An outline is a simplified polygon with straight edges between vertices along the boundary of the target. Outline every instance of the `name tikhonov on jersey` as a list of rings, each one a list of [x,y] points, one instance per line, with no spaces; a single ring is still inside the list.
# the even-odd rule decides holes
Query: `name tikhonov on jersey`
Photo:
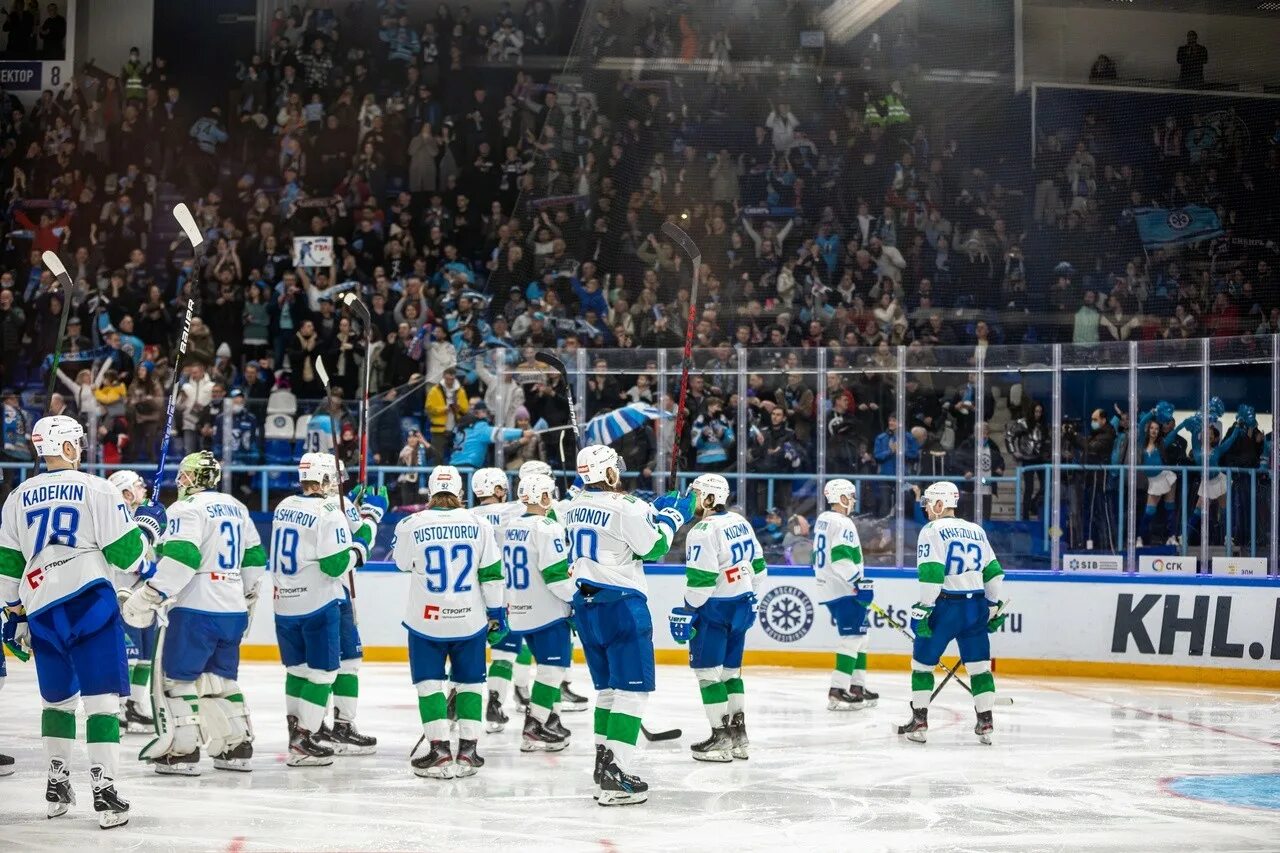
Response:
[[[732,599],[753,592],[753,576],[764,569],[762,551],[750,524],[739,514],[726,512],[707,517],[694,525],[686,535],[686,577],[689,588],[685,594],[691,605],[699,606],[709,598]]]
[[[578,583],[586,582],[596,586],[634,590],[647,595],[647,585],[643,568],[644,562],[662,556],[668,544],[661,530],[657,528],[656,516],[650,505],[632,496],[611,492],[587,490],[572,499],[564,519],[569,541],[573,576]]]
[[[568,553],[565,528],[559,523],[545,516],[525,515],[510,521],[502,532],[502,553],[507,582],[508,623],[512,631],[531,632],[568,617],[572,609],[568,603],[574,591],[567,559]]]
[[[348,516],[343,514],[336,497],[291,495],[282,501],[273,513],[270,570],[275,589],[275,613],[283,617],[297,617],[309,615],[346,596],[341,580],[350,565],[350,548],[354,545]]]
[[[105,479],[74,470],[44,472],[21,483],[8,497],[0,514],[0,598],[20,601],[31,615],[97,582],[112,582],[117,573],[133,569],[142,555],[144,540],[118,490]]]
[[[1001,568],[984,530],[974,523],[958,518],[945,518],[929,522],[922,528],[918,539],[917,560],[921,581],[940,583],[944,592],[971,592],[983,590],[985,582],[1002,574]]]
[[[504,578],[500,553],[492,526],[468,509],[426,509],[403,519],[396,525],[392,547],[392,558],[399,570],[414,573],[403,625],[410,631],[432,639],[467,639],[488,629],[486,608],[501,607],[504,599]]]
[[[829,510],[821,513],[815,523],[813,565],[821,604],[857,594],[856,584],[862,577],[864,559],[856,526],[851,518],[841,513]]]
[[[211,613],[246,613],[244,571],[254,572],[248,579],[255,584],[261,576],[263,558],[245,559],[247,554],[262,555],[259,535],[244,505],[234,498],[216,491],[201,491],[175,503],[168,510],[168,527],[160,549],[161,557],[176,560],[195,574],[188,579],[174,579],[175,607]],[[167,575],[162,583],[166,588],[170,586]]]

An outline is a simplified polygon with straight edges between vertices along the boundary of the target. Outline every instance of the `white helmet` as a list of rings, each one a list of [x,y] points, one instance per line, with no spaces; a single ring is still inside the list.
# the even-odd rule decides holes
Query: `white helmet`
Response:
[[[456,467],[447,465],[441,465],[435,467],[431,472],[428,479],[428,493],[433,496],[443,491],[461,499],[464,489],[462,476]]]
[[[712,497],[714,506],[723,506],[728,503],[730,492],[728,481],[721,474],[705,473],[698,476],[692,483],[690,488],[695,491],[702,497],[708,496]]]
[[[618,454],[610,446],[597,444],[584,448],[578,453],[576,463],[577,472],[585,485],[604,483],[608,485],[616,485],[623,469]],[[608,476],[610,470],[615,471],[615,479],[611,482]]]
[[[328,453],[308,452],[303,455],[298,465],[299,483],[313,482],[326,487],[335,487],[339,485],[338,472],[333,455]]]
[[[130,507],[145,500],[147,488],[144,480],[136,472],[129,470],[119,470],[110,475],[108,481],[122,493]]]
[[[523,463],[520,467],[518,473],[518,477],[522,479],[534,474],[552,477],[553,471],[552,467],[546,462],[539,460],[530,460]]]
[[[554,502],[556,487],[551,477],[540,474],[530,474],[520,478],[517,491],[519,500],[526,505],[537,505],[544,506],[549,504],[543,504],[543,497],[547,496]]]
[[[936,502],[941,501],[944,508],[954,508],[958,506],[959,498],[959,490],[953,482],[941,481],[928,486],[922,495],[920,503],[927,508],[932,507]]]
[[[83,453],[84,429],[78,421],[66,415],[40,417],[32,429],[31,439],[39,457],[57,457],[73,464],[78,464]],[[77,449],[75,458],[67,458],[64,453],[64,445],[70,441]]]
[[[501,469],[490,467],[476,470],[471,477],[471,487],[474,494],[477,499],[496,497],[495,491],[499,488],[503,489],[505,493],[510,491],[509,482],[505,473]]]
[[[823,495],[828,504],[832,506],[843,506],[842,498],[848,496],[848,508],[852,510],[856,502],[856,487],[849,479],[839,478],[827,482],[824,487]]]

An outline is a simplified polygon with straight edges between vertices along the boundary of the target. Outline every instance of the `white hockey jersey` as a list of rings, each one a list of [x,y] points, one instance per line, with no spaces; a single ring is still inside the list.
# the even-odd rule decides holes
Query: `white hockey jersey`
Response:
[[[812,562],[818,589],[820,604],[857,594],[857,582],[862,579],[864,560],[856,525],[849,516],[830,510],[821,513],[815,523]]]
[[[685,600],[690,606],[699,607],[711,598],[728,599],[740,597],[753,591],[753,577],[765,570],[766,565],[761,547],[749,522],[737,513],[723,512],[702,519],[691,528],[686,537],[686,579]]]
[[[281,617],[298,617],[312,614],[346,595],[341,579],[357,562],[351,549],[362,550],[353,538],[350,519],[343,514],[336,496],[308,495],[293,495],[282,501],[273,513],[270,558],[268,566],[275,589],[274,600],[276,614]]]
[[[544,516],[526,514],[510,521],[502,532],[502,556],[506,579],[508,618],[511,630],[521,632],[534,631],[568,617],[571,611],[569,603],[575,591],[568,564],[568,551],[565,528],[559,522]]]
[[[95,583],[110,583],[116,573],[134,570],[144,551],[144,538],[117,489],[105,479],[72,469],[43,472],[20,483],[9,495],[0,511],[0,601],[20,601],[31,615]]]
[[[519,502],[507,502],[492,504],[478,505],[472,508],[472,512],[489,523],[494,528],[496,538],[501,542],[503,530],[509,522],[524,515],[526,511],[525,506]]]
[[[426,509],[403,519],[396,525],[391,554],[398,569],[414,573],[403,625],[411,632],[432,639],[466,639],[488,630],[486,608],[503,607],[505,582],[500,553],[492,526],[469,509]]]
[[[1001,601],[1003,571],[984,530],[972,522],[960,518],[950,517],[931,521],[922,528],[918,537],[917,562],[920,584],[919,601],[931,606],[943,591],[960,593],[984,590],[989,601]]]
[[[175,503],[168,510],[168,527],[158,549],[157,571],[150,583],[175,600],[173,607],[209,613],[246,613],[245,593],[259,582],[265,568],[266,558],[257,530],[243,504],[235,498],[217,491],[201,491]]]
[[[659,559],[670,549],[670,539],[658,524],[653,506],[630,495],[587,488],[572,499],[564,519],[569,543],[574,581],[604,588],[635,590],[647,596],[647,584],[643,568],[644,562]]]

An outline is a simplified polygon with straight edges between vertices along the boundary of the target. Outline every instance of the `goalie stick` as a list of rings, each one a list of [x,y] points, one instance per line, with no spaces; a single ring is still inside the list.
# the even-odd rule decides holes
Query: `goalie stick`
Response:
[[[692,263],[691,287],[689,298],[689,305],[681,367],[681,377],[678,402],[671,453],[671,487],[679,491],[678,475],[680,442],[686,420],[687,400],[697,302],[698,279],[702,260],[700,249],[683,229],[671,222],[664,222],[661,227],[663,233],[677,243],[684,252],[689,255]]]

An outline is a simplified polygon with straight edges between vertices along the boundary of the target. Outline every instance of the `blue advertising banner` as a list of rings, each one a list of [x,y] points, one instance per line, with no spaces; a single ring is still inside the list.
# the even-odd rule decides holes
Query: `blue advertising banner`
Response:
[[[37,91],[41,89],[43,64],[38,61],[2,61],[0,65],[0,87],[10,91]]]

